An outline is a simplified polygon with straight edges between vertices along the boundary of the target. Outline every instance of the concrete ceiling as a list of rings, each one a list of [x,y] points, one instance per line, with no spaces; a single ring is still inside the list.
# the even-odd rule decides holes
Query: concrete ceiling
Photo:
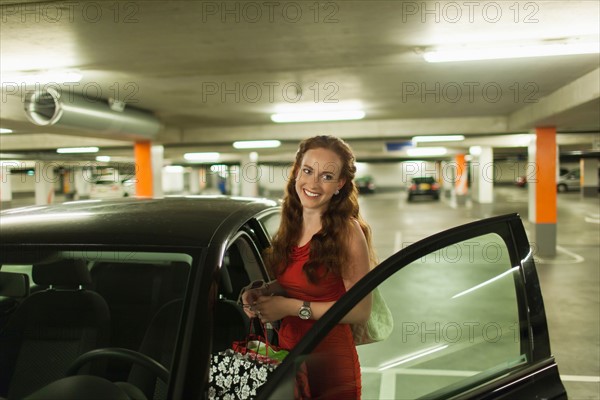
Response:
[[[167,164],[180,162],[185,151],[219,151],[240,158],[230,143],[235,140],[280,139],[285,145],[277,150],[258,152],[266,160],[286,159],[300,139],[325,132],[347,138],[361,158],[397,157],[385,151],[385,142],[408,140],[411,136],[449,133],[466,134],[467,141],[454,146],[460,152],[474,144],[494,146],[496,154],[524,150],[516,135],[530,132],[537,126],[556,125],[560,145],[569,150],[598,149],[600,124],[600,57],[596,54],[430,64],[421,57],[424,50],[445,46],[599,40],[599,1],[486,1],[480,2],[306,1],[250,2],[245,1],[86,1],[1,1],[0,56],[2,91],[0,126],[15,132],[0,136],[2,159],[57,159],[55,147],[93,145],[101,147],[100,154],[132,159],[132,135],[57,126],[36,126],[27,119],[23,110],[26,94],[36,87],[24,84],[23,76],[47,70],[77,70],[84,76],[78,84],[57,84],[64,93],[85,94],[96,99],[114,97],[154,114],[163,126],[152,142],[164,145]],[[343,105],[347,103],[361,104],[367,116],[361,121],[282,124],[271,123],[270,115],[283,107]]]

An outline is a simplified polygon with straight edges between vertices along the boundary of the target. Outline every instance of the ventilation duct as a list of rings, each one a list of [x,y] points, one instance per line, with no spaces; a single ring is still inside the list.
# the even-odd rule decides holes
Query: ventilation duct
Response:
[[[121,137],[136,139],[142,138],[149,139],[154,137],[161,128],[161,124],[152,114],[140,110],[123,107],[123,103],[116,103],[111,106],[108,101],[102,101],[98,99],[92,99],[70,93],[64,96],[54,88],[48,88],[44,90],[29,93],[25,100],[25,110],[27,118],[33,123],[40,126],[48,126],[53,125],[72,128],[91,130],[106,134],[117,134]]]

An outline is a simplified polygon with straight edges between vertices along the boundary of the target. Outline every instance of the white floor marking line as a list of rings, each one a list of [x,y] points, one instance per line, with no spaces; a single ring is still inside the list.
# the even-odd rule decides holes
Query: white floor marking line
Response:
[[[408,375],[431,376],[444,376],[465,377],[469,377],[480,373],[480,371],[456,370],[425,369],[409,368],[393,368],[386,370],[382,372],[376,367],[361,367],[361,373],[376,373],[384,375],[386,374],[399,375]]]
[[[394,248],[394,254],[400,250],[402,249],[402,232],[400,231],[395,231]]]
[[[600,376],[588,376],[568,375],[562,375],[560,376],[562,381],[577,382],[589,382],[596,383],[600,382]]]
[[[557,250],[558,250],[574,258],[575,259],[574,263],[579,263],[585,261],[584,257],[581,256],[575,253],[570,251],[563,247],[557,245]]]
[[[565,254],[573,258],[572,260],[547,260],[543,258],[538,256],[534,256],[535,262],[543,264],[562,264],[569,263],[573,264],[577,263],[581,263],[585,261],[585,258],[560,246],[556,245],[556,250]]]
[[[587,216],[584,218],[585,222],[591,223],[600,224],[600,218],[589,217]]]
[[[380,386],[379,397],[380,400],[387,399],[391,399],[391,400],[395,399],[396,393],[396,375],[393,371],[389,370],[382,373],[381,374]]]

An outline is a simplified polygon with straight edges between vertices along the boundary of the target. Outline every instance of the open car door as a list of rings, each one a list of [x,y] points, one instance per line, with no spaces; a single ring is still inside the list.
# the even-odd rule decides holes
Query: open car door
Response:
[[[512,214],[477,221],[436,234],[404,248],[383,262],[354,286],[323,316],[276,370],[258,394],[258,399],[293,398],[296,371],[335,324],[365,296],[378,286],[394,316],[394,329],[390,337],[384,341],[358,347],[362,373],[362,397],[367,399],[508,399],[523,398],[566,399],[566,393],[559,376],[558,367],[551,353],[545,311],[531,247],[519,216]]]

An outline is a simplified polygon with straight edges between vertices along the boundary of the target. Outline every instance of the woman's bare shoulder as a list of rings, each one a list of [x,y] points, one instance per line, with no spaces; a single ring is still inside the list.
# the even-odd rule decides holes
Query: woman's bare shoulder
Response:
[[[357,241],[361,242],[366,240],[362,227],[360,223],[356,218],[352,218],[350,221],[350,241],[354,243]]]

